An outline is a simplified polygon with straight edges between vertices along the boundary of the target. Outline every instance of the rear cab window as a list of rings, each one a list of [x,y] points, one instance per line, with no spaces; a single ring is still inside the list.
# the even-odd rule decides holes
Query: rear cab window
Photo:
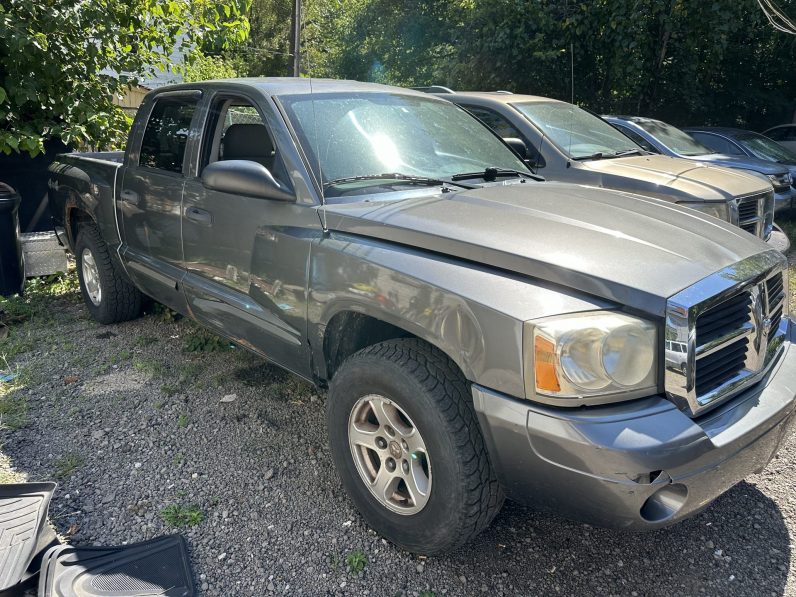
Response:
[[[182,173],[184,159],[192,121],[195,114],[198,102],[198,96],[182,96],[164,97],[156,99],[143,134],[138,163],[139,167],[149,168],[174,173]]]

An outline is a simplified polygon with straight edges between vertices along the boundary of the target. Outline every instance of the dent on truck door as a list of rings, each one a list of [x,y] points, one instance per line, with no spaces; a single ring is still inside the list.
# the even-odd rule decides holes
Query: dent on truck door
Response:
[[[184,182],[183,165],[187,140],[196,111],[198,97],[192,94],[169,95],[155,100],[141,141],[137,163],[127,165],[124,171],[118,198],[124,235],[124,257],[129,272],[143,291],[157,300],[181,312],[185,311],[185,298],[178,285],[184,273],[181,239],[181,205]]]

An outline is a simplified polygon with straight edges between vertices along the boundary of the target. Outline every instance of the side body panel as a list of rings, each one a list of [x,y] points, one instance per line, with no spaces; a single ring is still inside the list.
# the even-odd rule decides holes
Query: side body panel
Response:
[[[72,250],[76,241],[69,226],[70,221],[78,211],[89,215],[99,229],[102,237],[111,249],[114,257],[121,242],[114,211],[114,199],[121,163],[109,157],[121,157],[108,154],[63,154],[50,166],[49,199],[57,221],[67,229],[67,240]]]

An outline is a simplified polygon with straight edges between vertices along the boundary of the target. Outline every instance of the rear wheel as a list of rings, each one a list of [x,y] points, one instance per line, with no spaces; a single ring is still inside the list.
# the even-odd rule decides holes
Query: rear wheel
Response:
[[[328,404],[328,421],[332,455],[344,487],[367,522],[378,532],[404,549],[418,553],[433,554],[459,547],[487,527],[502,505],[503,495],[491,466],[476,418],[467,382],[452,362],[440,351],[418,340],[402,339],[376,344],[355,354],[342,365],[331,383]]]
[[[113,262],[108,247],[102,239],[96,226],[92,224],[83,224],[79,229],[75,247],[78,276],[83,299],[92,317],[101,323],[108,324],[131,320],[141,313],[142,295],[125,274]]]

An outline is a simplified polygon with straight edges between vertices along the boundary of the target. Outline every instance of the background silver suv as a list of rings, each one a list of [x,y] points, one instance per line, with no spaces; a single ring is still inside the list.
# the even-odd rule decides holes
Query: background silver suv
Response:
[[[520,138],[527,150],[527,157],[532,168],[547,179],[603,187],[671,201],[703,212],[740,226],[749,232],[769,241],[771,246],[783,250],[790,246],[787,237],[780,232],[773,233],[773,186],[754,174],[701,164],[685,159],[650,154],[599,117],[574,105],[549,98],[505,92],[454,92],[442,86],[421,89],[465,108],[505,139]]]

